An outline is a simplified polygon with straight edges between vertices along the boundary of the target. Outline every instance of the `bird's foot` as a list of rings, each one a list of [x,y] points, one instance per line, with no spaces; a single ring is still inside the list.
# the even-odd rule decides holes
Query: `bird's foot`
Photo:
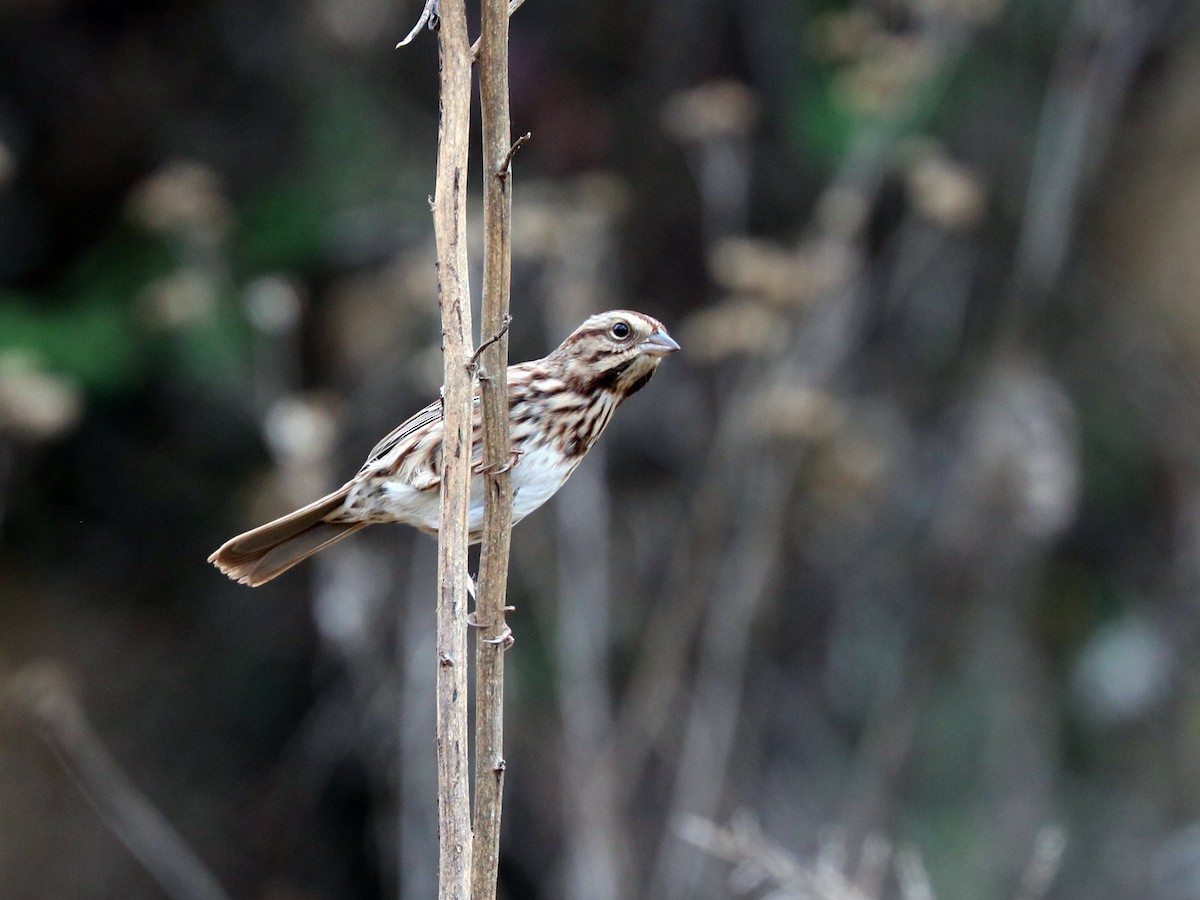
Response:
[[[508,460],[504,463],[497,466],[485,464],[476,470],[479,474],[500,474],[511,470],[519,464],[520,458],[524,451],[520,449],[512,448]]]
[[[515,641],[515,637],[507,623],[502,623],[503,627],[498,637],[488,639],[480,638],[485,643],[495,645],[503,645],[503,649],[508,649]],[[475,628],[488,628],[488,623],[480,622],[477,616],[477,611],[472,611],[467,616],[466,620],[468,625]],[[514,606],[504,606],[505,613],[516,610]]]
[[[509,649],[515,642],[515,638],[509,626],[505,625],[502,631],[496,638],[488,639],[482,639],[485,644],[498,645],[503,650]]]

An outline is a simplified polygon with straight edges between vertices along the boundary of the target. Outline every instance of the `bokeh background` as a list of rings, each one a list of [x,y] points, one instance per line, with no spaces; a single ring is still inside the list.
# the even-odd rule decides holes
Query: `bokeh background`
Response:
[[[660,0],[638,3],[530,0],[512,20],[513,132],[533,135],[515,160],[513,358],[542,356],[591,311],[630,306],[660,317],[685,348],[631,401],[560,497],[514,531],[502,887],[504,898],[1200,898],[1200,16],[1194,4],[1164,0]],[[256,592],[230,583],[204,561],[225,538],[342,483],[383,433],[435,395],[441,369],[431,219],[437,105],[435,36],[393,50],[420,10],[384,0],[7,0],[0,20],[0,897],[424,898],[434,896],[433,627],[435,543],[406,529],[372,529]]]

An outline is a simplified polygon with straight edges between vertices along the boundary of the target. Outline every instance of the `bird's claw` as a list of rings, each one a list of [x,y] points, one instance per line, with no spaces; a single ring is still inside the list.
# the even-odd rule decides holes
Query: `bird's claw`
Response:
[[[510,627],[505,623],[500,634],[494,638],[480,638],[483,643],[494,645],[502,645],[502,649],[507,650],[515,642],[515,638]],[[478,620],[476,611],[472,611],[467,615],[466,620],[468,625],[475,628],[485,628],[489,625]],[[505,606],[505,612],[512,611],[516,608],[511,606]]]
[[[490,474],[497,475],[511,470],[519,464],[520,458],[524,451],[520,449],[514,448],[510,450],[509,459],[504,463],[498,466],[487,464],[480,467],[477,471],[481,474]]]
[[[509,626],[505,625],[502,631],[496,638],[488,639],[482,639],[484,643],[494,645],[500,645],[502,650],[506,650],[514,644],[515,638]]]

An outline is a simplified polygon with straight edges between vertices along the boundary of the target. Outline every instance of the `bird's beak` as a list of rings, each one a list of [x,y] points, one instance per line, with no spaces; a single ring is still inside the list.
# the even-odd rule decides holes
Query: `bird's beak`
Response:
[[[681,349],[679,345],[662,327],[655,331],[641,343],[639,348],[642,352],[655,357],[662,357]]]

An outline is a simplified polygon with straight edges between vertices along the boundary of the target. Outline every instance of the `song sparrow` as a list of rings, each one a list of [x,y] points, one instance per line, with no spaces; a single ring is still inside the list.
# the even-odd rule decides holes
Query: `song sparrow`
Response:
[[[603,431],[617,406],[649,381],[662,357],[680,348],[658,320],[634,311],[611,311],[590,317],[547,357],[510,366],[508,372],[514,524],[546,502],[561,487]],[[373,523],[403,523],[435,534],[439,525],[443,405],[437,400],[394,429],[376,445],[357,474],[338,490],[296,511],[229,540],[208,558],[224,573],[249,586],[262,585],[318,551]],[[469,524],[471,542],[480,541],[483,517],[483,454],[480,403],[477,391],[474,407],[471,497]]]

